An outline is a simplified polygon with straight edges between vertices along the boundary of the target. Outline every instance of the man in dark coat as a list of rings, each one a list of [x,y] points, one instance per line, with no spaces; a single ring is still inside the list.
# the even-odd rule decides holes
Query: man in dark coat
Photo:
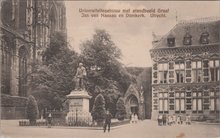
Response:
[[[107,109],[104,121],[104,131],[105,133],[107,126],[108,128],[108,132],[110,132],[111,122],[112,115],[110,114],[108,110]]]

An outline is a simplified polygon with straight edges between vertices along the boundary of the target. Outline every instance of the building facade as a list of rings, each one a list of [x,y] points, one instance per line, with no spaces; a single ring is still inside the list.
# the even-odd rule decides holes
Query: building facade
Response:
[[[31,90],[30,85],[32,77],[28,74],[31,72],[33,63],[36,59],[41,59],[42,52],[46,49],[50,41],[50,36],[53,32],[57,31],[61,31],[66,33],[66,19],[65,6],[63,1],[43,0],[3,0],[0,4],[0,44],[1,48],[0,53],[0,83],[1,93],[2,101],[1,99],[2,114],[2,118],[9,116],[9,114],[16,114],[16,105],[13,104],[13,98],[22,99],[27,96],[28,96]],[[22,107],[19,107],[22,111]]]
[[[150,51],[153,63],[152,70],[152,119],[157,119],[158,114],[182,115],[184,116],[187,114],[191,115],[193,120],[206,119],[219,119],[220,101],[220,68],[219,64],[220,58],[220,18],[204,18],[202,19],[183,21],[178,23],[165,35],[161,37],[157,37],[154,35],[153,47]]]

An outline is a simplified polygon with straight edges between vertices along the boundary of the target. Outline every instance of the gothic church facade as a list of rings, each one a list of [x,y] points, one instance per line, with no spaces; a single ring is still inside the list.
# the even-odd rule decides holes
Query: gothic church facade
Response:
[[[32,78],[29,74],[33,68],[31,67],[36,59],[41,59],[42,53],[47,47],[50,41],[50,35],[57,31],[62,32],[66,34],[66,11],[65,6],[63,1],[45,0],[3,0],[0,4],[0,44],[1,48],[0,53],[0,80],[1,96],[2,118],[14,118],[16,113],[17,113],[16,117],[22,117],[24,105],[16,104],[16,101],[21,101],[28,96],[31,90],[29,86]]]

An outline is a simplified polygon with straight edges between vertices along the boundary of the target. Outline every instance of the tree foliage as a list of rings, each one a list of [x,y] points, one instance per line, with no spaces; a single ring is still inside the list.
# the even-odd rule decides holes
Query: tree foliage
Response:
[[[98,122],[102,122],[104,120],[105,116],[105,100],[102,94],[100,94],[96,96],[93,107],[92,112],[92,116],[94,120]]]
[[[43,54],[43,61],[36,64],[35,69],[35,70],[32,75],[33,75],[34,79],[33,78],[32,88],[34,89],[33,94],[36,98],[38,102],[41,109],[47,108],[52,109],[58,109],[62,108],[62,104],[65,100],[66,98],[65,96],[70,93],[71,90],[73,90],[75,84],[73,80],[76,70],[78,61],[78,57],[76,53],[69,48],[64,35],[58,32],[53,35],[52,35],[50,44]]]
[[[106,108],[109,108],[112,115],[116,114],[115,113],[115,105],[118,98],[118,97],[123,96],[131,82],[132,82],[134,78],[128,73],[121,62],[119,62],[121,55],[122,57],[121,52],[120,50],[111,39],[111,37],[109,33],[108,33],[104,30],[96,30],[91,40],[88,40],[81,44],[81,58],[82,62],[86,65],[88,72],[88,85],[87,83],[88,89],[87,89],[94,97],[101,92],[104,96],[106,100]],[[94,98],[92,98],[92,101],[94,101]]]
[[[34,97],[33,97],[31,94],[28,98],[26,107],[27,117],[29,120],[31,125],[35,125],[36,123],[36,119],[38,118],[39,114],[38,106],[36,101]]]
[[[118,119],[119,120],[124,120],[124,119],[126,116],[126,110],[124,102],[122,98],[119,98],[116,104],[116,116]]]

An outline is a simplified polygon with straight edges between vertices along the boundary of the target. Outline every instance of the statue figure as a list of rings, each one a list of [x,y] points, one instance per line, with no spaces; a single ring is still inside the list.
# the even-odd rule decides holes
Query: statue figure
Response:
[[[87,74],[86,71],[85,66],[84,68],[82,63],[79,63],[79,67],[77,69],[76,76],[75,74],[76,79],[76,83],[75,90],[80,90],[80,91],[85,89],[84,80]]]

